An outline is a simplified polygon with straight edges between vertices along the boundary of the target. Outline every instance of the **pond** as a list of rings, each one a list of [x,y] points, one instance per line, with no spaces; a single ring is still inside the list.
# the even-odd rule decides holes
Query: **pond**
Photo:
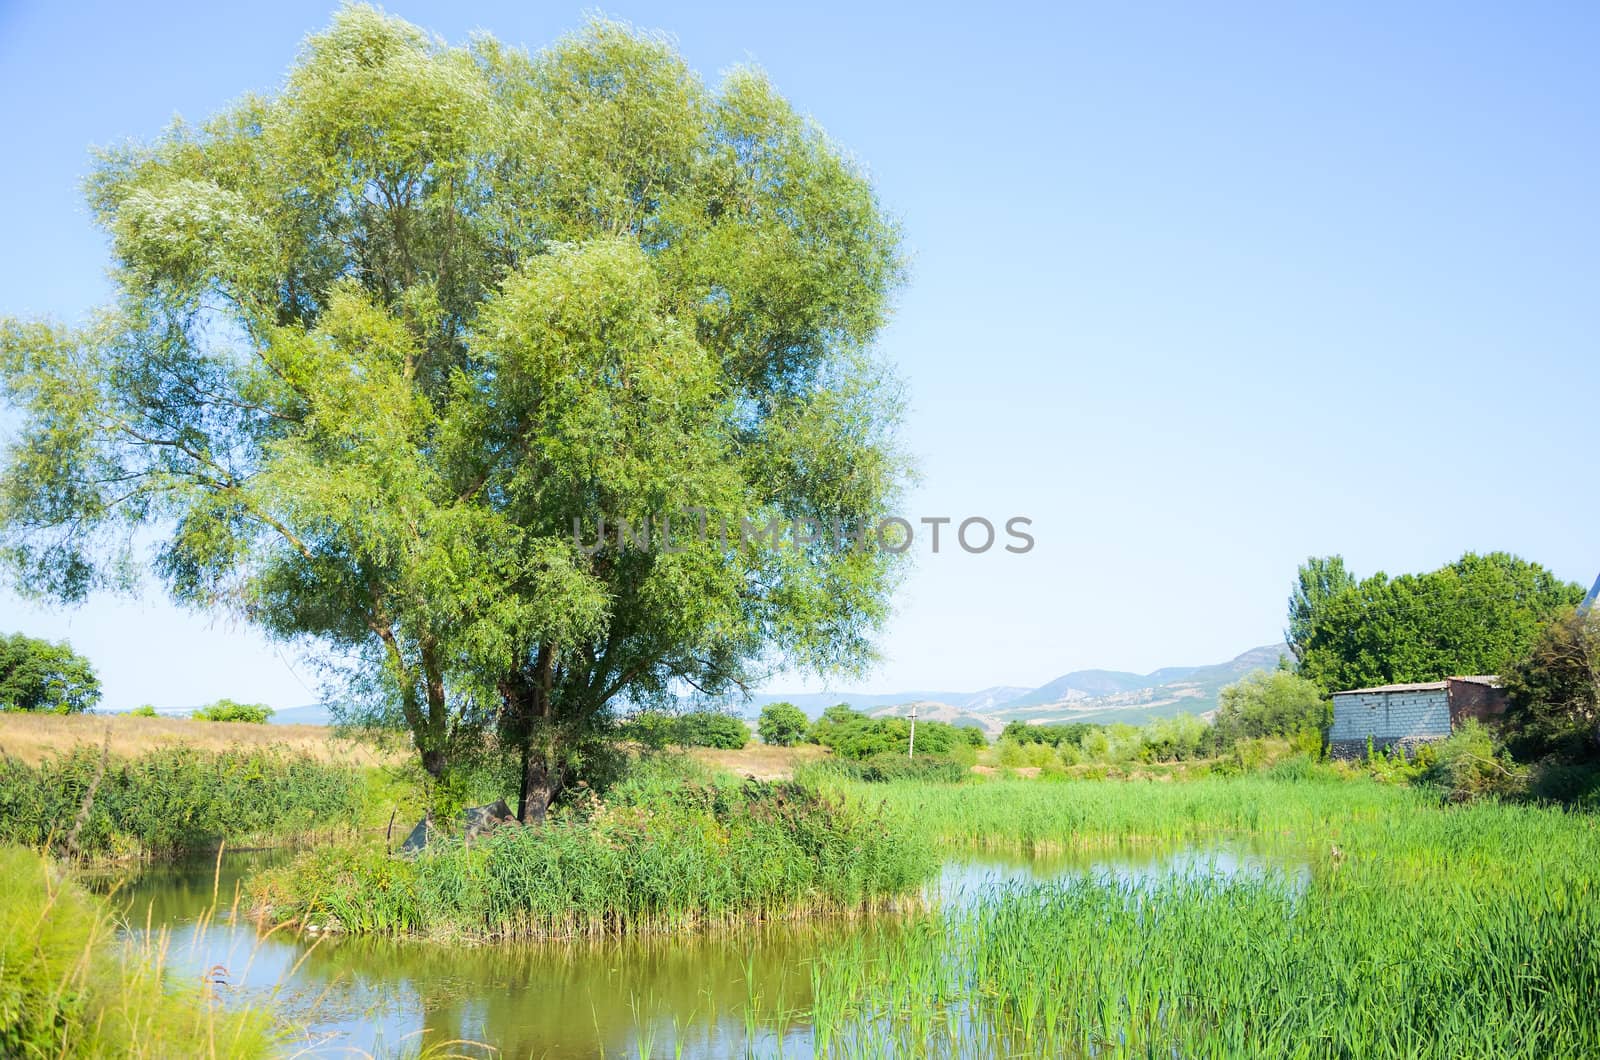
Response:
[[[225,853],[222,858],[148,867],[115,882],[114,895],[132,932],[165,932],[171,974],[207,978],[227,1001],[265,1004],[294,1032],[288,1052],[304,1055],[388,1056],[451,1040],[486,1043],[506,1056],[578,1057],[655,1055],[709,1057],[747,1053],[804,1056],[813,1052],[809,1024],[813,967],[819,955],[846,942],[872,950],[889,946],[918,914],[860,920],[762,924],[734,931],[635,938],[451,947],[431,943],[267,933],[231,908],[242,878],[292,855],[284,851]],[[1157,851],[1147,849],[1031,857],[987,855],[949,860],[924,894],[928,908],[980,901],[998,886],[1094,873],[1133,882],[1177,874],[1234,876],[1281,872],[1307,880],[1309,871],[1299,862],[1246,844],[1232,843]]]

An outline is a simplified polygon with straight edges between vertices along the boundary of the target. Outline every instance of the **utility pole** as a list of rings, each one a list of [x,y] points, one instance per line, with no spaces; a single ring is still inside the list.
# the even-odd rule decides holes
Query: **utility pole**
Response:
[[[908,716],[911,724],[908,748],[908,758],[914,757],[915,723],[918,716],[917,709],[913,706]]]

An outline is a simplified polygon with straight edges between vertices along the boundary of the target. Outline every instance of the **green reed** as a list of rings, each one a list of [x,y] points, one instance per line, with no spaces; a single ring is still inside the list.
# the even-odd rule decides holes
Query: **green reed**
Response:
[[[927,845],[894,829],[883,815],[799,785],[703,778],[660,781],[648,778],[625,785],[605,801],[560,812],[540,827],[507,826],[473,843],[443,840],[411,861],[388,856],[375,844],[309,850],[287,867],[251,881],[256,907],[275,921],[295,921],[344,932],[465,938],[560,937],[671,930],[764,919],[857,913],[893,905],[930,875],[936,862]]]
[[[92,787],[89,814],[75,836],[75,852],[87,857],[168,856],[214,847],[224,839],[236,847],[254,841],[350,832],[376,813],[373,802],[374,771],[330,764],[277,749],[212,752],[181,748],[162,749],[129,759],[102,761],[100,749],[82,747],[34,766],[0,757],[0,841],[62,850]]]

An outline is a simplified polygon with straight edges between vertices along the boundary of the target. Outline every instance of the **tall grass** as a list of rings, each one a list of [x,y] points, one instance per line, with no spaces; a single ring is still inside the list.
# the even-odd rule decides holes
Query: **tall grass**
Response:
[[[0,759],[0,841],[38,848],[51,844],[61,850],[93,787],[88,815],[74,835],[76,852],[88,857],[165,856],[216,846],[224,838],[232,845],[305,835],[348,833],[375,813],[375,773],[270,748],[215,752],[170,747],[131,759],[111,758],[100,777],[102,759],[100,750],[80,747],[31,767],[14,759]]]
[[[947,785],[902,782],[838,787],[855,803],[880,806],[903,829],[949,850],[1004,849],[1030,851],[1088,848],[1150,841],[1172,843],[1230,834],[1290,837],[1339,833],[1340,829],[1428,805],[1429,793],[1366,782],[1307,777],[1293,782],[1269,775],[1173,782],[1053,782],[1006,780]]]
[[[265,874],[251,883],[256,907],[276,921],[293,920],[347,932],[468,938],[555,937],[658,931],[808,914],[843,914],[878,907],[917,889],[936,864],[926,845],[893,829],[882,815],[829,798],[801,785],[682,774],[683,765],[647,764],[600,802],[571,808],[537,828],[505,827],[472,845],[443,840],[413,860],[390,858],[376,845],[309,850],[286,868]]]
[[[876,950],[847,946],[819,955],[814,982],[813,1035],[820,1052],[841,1055],[1362,1056],[1593,1056],[1600,1048],[1600,830],[1593,819],[1545,809],[1487,804],[1456,809],[1413,804],[1394,817],[1355,817],[1340,847],[1314,854],[1310,879],[1284,874],[1228,878],[1188,874],[1141,882],[1091,876],[1010,888],[990,900],[954,909]]]
[[[223,1010],[199,985],[174,987],[164,982],[156,952],[120,943],[105,904],[60,875],[57,866],[32,851],[0,846],[0,937],[0,1055],[8,1057],[250,1057],[267,1055],[276,1046],[268,1017],[257,1010]]]

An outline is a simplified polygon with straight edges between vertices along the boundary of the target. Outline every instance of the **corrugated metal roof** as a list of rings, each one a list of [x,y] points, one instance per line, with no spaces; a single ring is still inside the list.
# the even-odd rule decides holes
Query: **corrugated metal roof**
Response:
[[[1448,687],[1446,681],[1395,684],[1347,690],[1334,693],[1334,695],[1348,695],[1364,693],[1425,691],[1430,690],[1442,690]]]
[[[1465,675],[1432,682],[1404,683],[1345,690],[1333,693],[1334,696],[1367,693],[1379,693],[1442,690],[1447,688],[1449,681],[1460,681],[1499,687],[1500,682],[1498,675]]]

